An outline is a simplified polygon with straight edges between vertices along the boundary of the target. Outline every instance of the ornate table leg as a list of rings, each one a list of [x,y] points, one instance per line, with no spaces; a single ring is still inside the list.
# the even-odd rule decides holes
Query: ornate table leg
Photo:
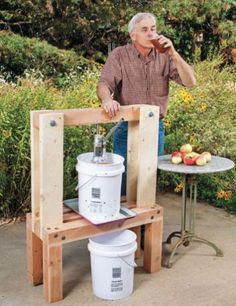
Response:
[[[183,174],[183,184],[182,199],[181,222],[181,230],[172,232],[168,237],[165,243],[171,244],[171,239],[175,237],[179,238],[175,244],[173,248],[169,258],[167,262],[167,268],[171,268],[173,264],[173,258],[177,250],[180,245],[188,246],[192,242],[200,242],[205,244],[213,248],[216,252],[216,256],[223,256],[223,252],[213,243],[205,239],[200,237],[195,234],[195,209],[197,201],[197,181],[196,176]],[[190,190],[189,207],[189,211],[188,216],[189,226],[187,231],[187,188],[188,184]]]

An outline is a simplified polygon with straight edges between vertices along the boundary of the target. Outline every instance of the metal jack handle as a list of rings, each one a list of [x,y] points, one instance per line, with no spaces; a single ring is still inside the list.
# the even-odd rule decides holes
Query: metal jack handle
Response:
[[[103,142],[106,143],[108,139],[112,136],[115,131],[121,124],[124,120],[124,118],[121,118],[116,125],[112,127],[106,136],[104,137]]]
[[[108,133],[104,138],[99,134],[99,125],[97,125],[97,130],[94,141],[94,152],[93,161],[96,162],[101,162],[105,154],[106,150],[106,143],[108,139],[112,136],[115,131],[121,124],[124,120],[122,117],[121,119]]]

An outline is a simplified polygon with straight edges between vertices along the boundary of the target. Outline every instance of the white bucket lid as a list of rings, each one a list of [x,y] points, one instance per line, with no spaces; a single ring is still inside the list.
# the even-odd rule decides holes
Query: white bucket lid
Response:
[[[120,231],[103,235],[95,237],[89,239],[89,241],[98,245],[101,245],[111,247],[119,247],[127,245],[135,241],[137,237],[135,233],[129,230],[122,230],[124,231]]]
[[[123,164],[124,160],[125,159],[121,156],[117,154],[110,153],[106,153],[106,158],[108,162],[107,163],[108,164],[116,165]],[[92,160],[93,158],[93,152],[89,152],[87,153],[83,153],[78,156],[77,159],[78,162],[83,162],[91,164],[91,163],[94,164]],[[106,163],[105,162],[104,164],[105,167],[106,165]],[[102,166],[103,164],[99,164]]]

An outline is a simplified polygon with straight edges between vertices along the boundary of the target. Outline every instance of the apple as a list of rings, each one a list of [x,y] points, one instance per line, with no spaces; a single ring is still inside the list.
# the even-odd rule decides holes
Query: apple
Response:
[[[177,156],[172,156],[172,159],[171,160],[173,164],[178,164],[182,163],[182,158],[183,157],[179,156],[175,155]]]
[[[180,151],[173,151],[172,153],[172,157],[175,156],[183,157],[182,156],[182,155]]]
[[[182,161],[182,156],[181,152],[177,151],[173,151],[171,157],[172,157],[171,159],[172,163],[177,164],[181,163]]]
[[[189,144],[185,144],[181,146],[180,151],[183,155],[184,154],[191,153],[192,151],[192,146]]]
[[[206,165],[207,161],[205,156],[203,155],[199,155],[196,159],[196,165],[201,166],[202,166]]]
[[[205,156],[207,162],[211,161],[211,153],[209,152],[204,152],[200,155]]]
[[[201,155],[200,154],[195,152],[191,152],[191,153],[193,157],[195,163],[197,158],[197,157]]]
[[[183,159],[184,164],[187,165],[194,165],[195,163],[195,158],[196,160],[195,155],[196,154],[191,153],[187,153],[187,155],[186,153]]]

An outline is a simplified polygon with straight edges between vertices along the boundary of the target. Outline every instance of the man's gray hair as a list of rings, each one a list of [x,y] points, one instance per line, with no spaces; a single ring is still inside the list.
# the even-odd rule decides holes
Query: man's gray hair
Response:
[[[128,25],[128,32],[130,33],[134,30],[136,25],[142,20],[146,17],[148,17],[152,19],[154,22],[156,26],[156,18],[154,14],[150,13],[137,13],[137,14],[133,16]]]

